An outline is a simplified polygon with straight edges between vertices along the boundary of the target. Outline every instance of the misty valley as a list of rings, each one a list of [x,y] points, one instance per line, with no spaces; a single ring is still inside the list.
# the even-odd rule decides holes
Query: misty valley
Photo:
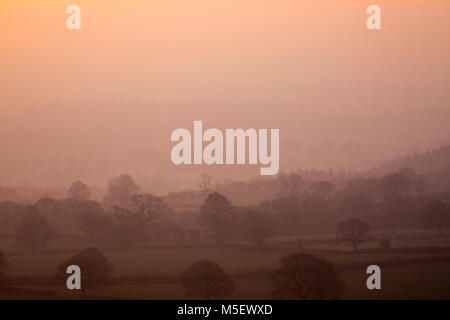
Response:
[[[431,152],[403,159],[393,167],[391,163],[379,168],[373,176],[305,170],[297,170],[272,176],[245,181],[216,181],[206,173],[199,175],[197,189],[159,196],[146,192],[129,173],[110,178],[101,198],[93,194],[91,188],[81,181],[75,181],[65,189],[63,195],[36,192],[33,198],[21,193],[21,189],[0,188],[0,298],[36,297],[43,299],[86,299],[109,298],[154,299],[223,299],[323,299],[367,299],[428,298],[445,299],[450,297],[448,271],[450,264],[450,189],[448,185],[449,172],[445,165],[450,156],[450,147],[446,146]],[[423,163],[431,163],[440,174],[420,174],[414,168],[402,166],[402,160],[426,172]],[[298,289],[284,285],[297,277],[306,277]],[[182,312],[196,312],[194,308]]]
[[[0,302],[7,300],[77,300],[69,312],[96,318],[90,309],[85,313],[78,300],[111,300],[111,305],[91,309],[104,319],[106,310],[130,319],[138,304],[146,310],[137,314],[168,319],[256,318],[263,319],[306,317],[306,305],[311,305],[313,318],[328,310],[335,318],[341,305],[346,318],[358,304],[379,317],[393,316],[391,300],[450,300],[450,37],[449,0],[360,1],[356,0],[264,1],[257,0],[53,1],[0,0],[0,85]],[[419,317],[445,317],[447,304],[421,303],[398,304],[402,319],[407,309]],[[12,303],[13,315],[28,309],[47,317],[55,312],[43,302],[28,308],[23,301]],[[120,308],[118,300],[155,300]],[[353,300],[325,306],[308,300]],[[377,300],[376,305],[360,300]]]

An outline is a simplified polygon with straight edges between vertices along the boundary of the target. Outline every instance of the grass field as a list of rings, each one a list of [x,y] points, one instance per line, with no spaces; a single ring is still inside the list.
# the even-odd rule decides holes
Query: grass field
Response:
[[[162,277],[161,283],[144,282],[138,285],[128,282],[116,282],[129,284],[113,285],[88,291],[91,297],[146,299],[185,299],[183,288],[176,281],[176,277],[198,259],[208,259],[218,262],[229,274],[242,276],[236,279],[236,289],[231,299],[269,299],[271,295],[270,283],[266,279],[268,274],[278,266],[278,261],[281,256],[298,250],[293,246],[272,244],[268,247],[259,248],[251,245],[216,247],[177,247],[173,244],[166,249],[158,248],[136,249],[128,252],[122,251],[103,251],[114,266],[113,278]],[[414,248],[432,247],[450,248],[450,237],[437,238],[431,234],[412,231],[392,243],[400,248],[412,248],[404,252],[372,252],[368,250],[352,253],[345,244],[329,241],[308,239],[302,250],[321,255],[334,262],[339,266],[354,265],[351,270],[343,268],[341,275],[346,287],[345,299],[420,299],[450,299],[450,262],[432,262],[432,258],[450,256],[450,253],[430,252],[414,252]],[[29,254],[7,256],[9,267],[5,275],[12,278],[25,276],[45,278],[55,271],[58,265],[73,255],[73,253],[49,253],[33,255]],[[393,261],[408,261],[405,265],[397,267],[387,267],[382,269],[382,291],[369,291],[365,284],[367,277],[364,267],[373,264],[381,264]],[[79,298],[79,294],[70,292],[63,288],[48,287],[44,285],[35,287],[19,286],[25,289],[23,293],[11,291],[2,294],[0,289],[0,298],[20,296],[32,298],[36,298],[32,290],[48,290],[56,292],[56,298]],[[72,243],[66,239],[50,249],[65,249],[84,245],[79,243],[75,246],[69,247]],[[2,239],[0,245],[7,246],[13,252],[14,246],[11,240]],[[378,248],[375,241],[365,243],[362,249]],[[409,263],[413,259],[420,259],[421,262]],[[49,298],[44,295],[40,298]],[[421,246],[417,243],[426,244]]]
[[[355,270],[342,272],[341,277],[344,282],[346,289],[344,299],[450,299],[450,278],[448,274],[450,268],[450,264],[433,264],[427,265],[387,268],[382,270],[382,290],[369,291],[365,284],[367,276],[364,270]],[[155,285],[131,286],[115,286],[94,290],[91,294],[113,297],[124,297],[136,299],[181,299],[186,298],[182,286],[178,284],[159,284]],[[271,299],[271,289],[270,282],[265,279],[245,279],[237,282],[234,294],[228,298],[233,299]]]
[[[369,291],[365,286],[366,276],[364,270],[343,271],[341,277],[345,284],[346,292],[343,299],[450,299],[450,278],[448,274],[450,263],[445,264],[430,264],[417,266],[395,267],[382,269],[382,290]],[[167,284],[135,285],[116,285],[89,290],[87,296],[93,298],[128,299],[185,299],[184,290],[180,284],[167,283]],[[271,294],[270,282],[265,279],[244,279],[236,282],[235,292],[229,299],[271,299]],[[60,299],[78,299],[82,296],[77,292],[69,292],[65,289],[52,287],[38,287],[33,289],[50,290],[56,291],[56,296],[42,296],[37,298],[43,299],[56,297]],[[9,298],[21,298],[20,294],[15,297],[10,295]]]
[[[216,248],[186,248],[182,249],[166,249],[124,252],[105,252],[106,256],[114,266],[113,277],[148,275],[171,275],[180,273],[186,269],[194,262],[201,259],[208,259],[218,262],[228,273],[235,273],[258,270],[276,269],[279,259],[284,253],[263,252],[235,249]],[[33,255],[27,254],[8,258],[9,267],[6,274],[13,277],[22,276],[44,276],[54,272],[60,263],[70,258],[71,254]],[[388,253],[372,254],[344,253],[338,255],[324,256],[330,260],[339,264],[348,263],[380,263],[395,260],[402,260],[440,256],[440,254],[409,253],[403,254],[392,254]]]

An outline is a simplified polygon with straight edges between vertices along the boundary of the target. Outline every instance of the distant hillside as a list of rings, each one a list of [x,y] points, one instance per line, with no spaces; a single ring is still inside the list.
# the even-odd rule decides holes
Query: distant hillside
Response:
[[[425,176],[428,187],[429,190],[438,191],[450,190],[450,145],[445,145],[434,150],[423,152],[425,153],[412,154],[386,163],[378,166],[370,170],[366,173],[369,176],[381,177],[387,173],[395,171],[403,167],[409,167],[414,168],[416,172]]]
[[[450,165],[450,145],[446,145],[437,149],[417,154],[411,154],[401,158],[387,162],[372,169],[367,172],[367,175],[378,177],[390,172],[396,171],[403,167],[411,167],[421,174],[428,174],[447,169]]]

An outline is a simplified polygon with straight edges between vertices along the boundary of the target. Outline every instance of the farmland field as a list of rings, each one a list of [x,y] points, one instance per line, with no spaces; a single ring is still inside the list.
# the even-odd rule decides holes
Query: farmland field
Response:
[[[341,270],[341,278],[345,284],[345,299],[392,299],[403,298],[416,299],[423,298],[450,299],[450,254],[447,250],[450,246],[450,237],[434,237],[426,232],[412,231],[405,231],[406,236],[392,243],[398,246],[390,250],[380,250],[375,241],[365,243],[358,252],[353,252],[344,244],[329,240],[306,239],[304,246],[300,249],[289,243],[277,244],[273,243],[260,247],[249,244],[230,244],[219,247],[209,246],[179,246],[175,243],[167,244],[166,249],[159,246],[152,247],[148,244],[129,251],[117,251],[103,250],[104,254],[114,267],[111,285],[88,290],[87,295],[92,298],[173,299],[185,299],[184,290],[179,282],[179,275],[197,260],[204,259],[212,260],[220,264],[224,270],[235,278],[235,291],[230,299],[271,299],[271,287],[268,278],[271,272],[277,268],[279,258],[284,255],[299,251],[307,252],[322,256],[335,263]],[[44,280],[55,271],[58,265],[72,256],[71,247],[75,253],[81,243],[65,240],[53,245],[46,253],[36,254],[7,254],[8,266],[6,276],[11,279],[28,277],[40,279],[41,284],[33,286],[10,283],[17,291],[8,292],[8,297],[34,295],[34,289],[42,299],[49,297],[47,292],[53,292],[53,297],[64,299],[80,298],[80,294],[69,292],[65,288],[49,286]],[[367,277],[365,269],[369,264],[378,264],[382,266],[382,291],[369,291],[365,284]],[[15,249],[12,239],[2,239],[2,244],[10,253]],[[429,246],[417,246],[421,241]],[[394,262],[400,266],[392,265]]]

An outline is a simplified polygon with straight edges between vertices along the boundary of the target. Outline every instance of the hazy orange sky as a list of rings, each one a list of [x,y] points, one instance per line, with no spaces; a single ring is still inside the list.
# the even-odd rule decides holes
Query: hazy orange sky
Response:
[[[0,170],[0,185],[32,184],[37,185],[66,185],[76,179],[103,185],[110,176],[124,172],[132,173],[143,186],[158,191],[187,187],[189,179],[200,171],[206,171],[218,177],[258,176],[258,168],[204,167],[200,168],[176,167],[170,162],[170,131],[180,127],[191,129],[193,120],[203,120],[204,127],[231,128],[280,128],[282,171],[298,167],[324,169],[366,169],[383,161],[415,150],[419,151],[450,141],[450,0],[316,0],[312,1],[262,0],[0,0]],[[376,3],[382,8],[382,31],[369,31],[366,27],[366,7]],[[71,3],[81,6],[82,26],[80,31],[66,30],[66,9]],[[172,177],[160,181],[169,171]]]

